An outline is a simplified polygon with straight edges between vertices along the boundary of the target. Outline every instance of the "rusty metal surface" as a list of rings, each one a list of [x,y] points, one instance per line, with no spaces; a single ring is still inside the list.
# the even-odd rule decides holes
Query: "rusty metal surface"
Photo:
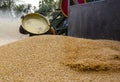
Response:
[[[70,6],[69,11],[69,18],[68,22],[69,26],[68,31],[68,35],[71,36],[83,38],[101,39],[107,39],[120,40],[120,0],[105,0],[103,1],[104,0],[100,1],[92,2],[84,4],[81,5],[81,4]]]

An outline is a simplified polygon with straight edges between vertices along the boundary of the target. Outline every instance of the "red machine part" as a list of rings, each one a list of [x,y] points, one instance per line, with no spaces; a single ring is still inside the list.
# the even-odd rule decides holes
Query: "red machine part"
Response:
[[[68,0],[61,0],[60,7],[62,12],[65,17],[68,17]],[[79,4],[86,3],[86,0],[73,0],[73,1],[76,5],[78,3]]]

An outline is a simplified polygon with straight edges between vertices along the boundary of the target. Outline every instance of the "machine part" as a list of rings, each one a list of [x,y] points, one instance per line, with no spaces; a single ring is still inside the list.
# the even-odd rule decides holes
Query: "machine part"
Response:
[[[23,34],[28,34],[28,32],[21,26],[23,25],[20,25],[19,30],[20,33]]]
[[[68,11],[69,5],[80,4],[85,3],[86,3],[86,0],[70,0],[70,4],[69,4],[69,0],[61,0],[60,5],[61,12],[62,12],[65,17],[68,17]]]
[[[43,15],[35,13],[30,13],[32,14],[28,14],[23,17],[22,18],[22,26],[24,30],[32,34],[43,34],[49,31],[50,27],[50,23],[49,22]]]

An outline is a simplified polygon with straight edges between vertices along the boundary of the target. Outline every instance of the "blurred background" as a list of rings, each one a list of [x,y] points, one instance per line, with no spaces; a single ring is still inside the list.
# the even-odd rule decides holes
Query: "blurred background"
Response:
[[[58,8],[59,0],[0,0],[0,45],[1,45],[11,42],[21,39],[28,37],[28,35],[24,35],[20,33],[19,32],[19,28],[21,24],[21,16],[24,15],[28,14],[29,13],[39,13],[43,15],[51,21],[52,21],[53,18],[60,12],[56,11]],[[60,23],[58,22],[65,17],[61,14],[60,17],[58,17],[60,20],[58,20],[53,23],[52,22],[53,26],[56,26],[56,22]]]
[[[18,40],[28,37],[30,36],[27,34],[22,34],[19,32],[19,28],[21,24],[21,16],[31,13],[37,13],[41,14],[45,17],[50,21],[51,25],[55,30],[56,31],[56,35],[64,35],[82,38],[99,39],[105,39],[116,40],[120,40],[120,22],[120,9],[119,11],[120,5],[119,7],[120,0],[0,0],[0,45],[1,45]],[[78,1],[79,3],[74,2],[74,1]],[[65,8],[65,13],[64,11]]]

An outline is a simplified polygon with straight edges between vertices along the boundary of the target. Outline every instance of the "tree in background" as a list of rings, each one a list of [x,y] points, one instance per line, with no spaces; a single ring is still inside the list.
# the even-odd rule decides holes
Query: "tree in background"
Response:
[[[4,14],[5,12],[5,16],[14,17],[18,17],[22,15],[22,13],[27,13],[27,12],[30,8],[31,4],[16,4],[16,2],[20,2],[22,0],[1,0],[0,5],[0,9]]]
[[[16,1],[21,1],[19,0],[1,0],[0,3],[0,10],[4,12],[2,13],[5,13],[6,17],[8,15],[10,18],[11,16],[15,17],[14,10],[16,6],[17,8]]]
[[[0,5],[0,9],[5,10],[10,10],[15,3],[14,4],[14,0],[1,0]]]
[[[39,2],[39,8],[37,12],[45,16],[49,16],[47,17],[51,16],[52,12],[54,12],[55,8],[55,4],[54,0],[43,0]]]

